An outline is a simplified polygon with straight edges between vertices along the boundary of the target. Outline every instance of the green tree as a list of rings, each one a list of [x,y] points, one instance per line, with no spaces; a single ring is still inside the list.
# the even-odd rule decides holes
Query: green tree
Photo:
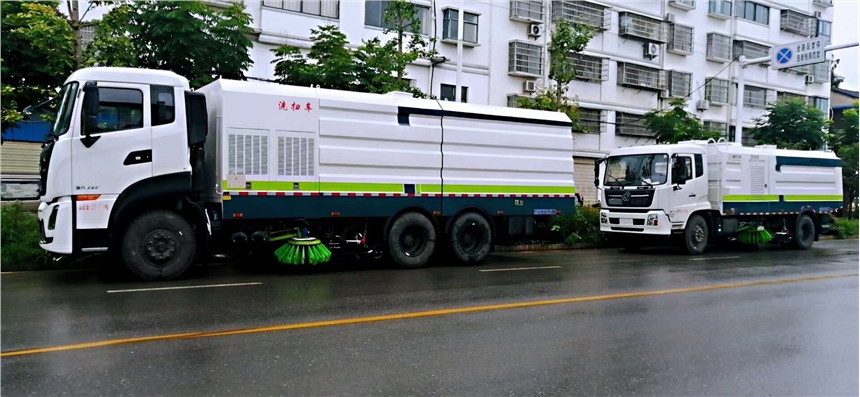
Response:
[[[654,133],[657,143],[667,143],[671,144],[689,140],[697,140],[718,139],[722,136],[721,132],[708,130],[696,116],[686,111],[687,100],[680,98],[675,98],[670,103],[670,108],[663,110],[655,109],[645,114],[644,120],[646,128]]]
[[[435,38],[430,38],[428,43],[421,34],[422,22],[419,16],[419,8],[411,2],[406,0],[391,0],[386,2],[383,16],[384,28],[383,34],[394,33],[394,38],[388,42],[397,48],[396,54],[392,58],[398,80],[402,80],[407,66],[418,59],[431,57],[435,55],[435,50],[429,49],[429,44],[435,42]]]
[[[22,120],[24,108],[44,102],[56,96],[57,88],[62,85],[75,66],[73,57],[75,38],[72,30],[64,17],[58,10],[59,2],[55,1],[22,2],[14,1],[4,1],[0,3],[2,18],[0,30],[0,71],[2,75],[2,128],[4,130]]]
[[[860,195],[860,179],[858,176],[858,142],[860,135],[858,128],[858,101],[854,101],[852,109],[848,109],[843,112],[840,120],[835,124],[833,133],[828,137],[829,144],[836,154],[842,161],[843,195],[844,193],[843,205],[846,210],[849,217],[853,216],[854,210],[854,199]]]
[[[247,37],[253,31],[248,26],[252,20],[242,4],[234,4],[223,10],[214,10],[201,1],[126,1],[119,2],[97,25],[95,40],[87,49],[90,64],[95,63],[105,66],[125,66],[169,70],[188,78],[192,87],[197,88],[207,84],[220,77],[243,80],[245,72],[253,62],[248,54],[253,42]]]
[[[554,22],[554,29],[551,35],[549,47],[550,65],[549,78],[554,84],[543,87],[531,97],[519,99],[518,104],[522,108],[563,112],[567,114],[573,123],[573,130],[579,130],[579,113],[576,100],[572,99],[568,96],[569,83],[576,78],[576,69],[571,55],[582,51],[593,37],[594,31],[588,26],[559,19]]]
[[[769,105],[765,115],[756,119],[756,126],[751,132],[751,137],[761,144],[773,144],[780,148],[806,150],[816,150],[823,147],[829,123],[821,110],[807,104],[805,100],[800,98],[787,99],[789,100],[775,102]]]

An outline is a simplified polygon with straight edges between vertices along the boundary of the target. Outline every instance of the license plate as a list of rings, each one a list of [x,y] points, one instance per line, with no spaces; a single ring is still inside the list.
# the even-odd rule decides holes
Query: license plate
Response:
[[[620,219],[620,224],[623,225],[633,225],[633,220],[631,219],[622,219],[624,218]]]

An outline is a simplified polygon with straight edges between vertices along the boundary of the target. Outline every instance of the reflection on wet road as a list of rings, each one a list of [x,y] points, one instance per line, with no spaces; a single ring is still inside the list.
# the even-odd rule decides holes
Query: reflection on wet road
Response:
[[[857,242],[820,242],[811,251],[712,252],[699,258],[658,251],[633,254],[613,250],[500,254],[481,267],[434,267],[409,271],[354,264],[328,268],[247,273],[230,266],[201,267],[185,280],[168,283],[136,283],[88,271],[8,274],[2,276],[2,395],[53,394],[234,395],[432,394],[481,395],[499,394],[808,395],[858,395],[858,315]]]

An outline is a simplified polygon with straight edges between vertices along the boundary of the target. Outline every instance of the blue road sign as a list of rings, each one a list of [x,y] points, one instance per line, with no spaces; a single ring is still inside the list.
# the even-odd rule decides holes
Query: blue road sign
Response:
[[[777,58],[777,62],[781,64],[784,64],[790,62],[792,57],[792,51],[787,48],[783,48],[778,51],[778,52],[776,56]]]
[[[771,52],[771,69],[782,69],[824,62],[825,61],[826,45],[825,41],[823,37],[817,37],[801,41],[775,46]]]

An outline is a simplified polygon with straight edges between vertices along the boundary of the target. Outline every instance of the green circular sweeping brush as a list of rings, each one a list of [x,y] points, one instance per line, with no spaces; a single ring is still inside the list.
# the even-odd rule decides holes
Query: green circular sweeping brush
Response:
[[[750,245],[763,244],[770,242],[773,237],[763,226],[754,227],[747,226],[740,228],[736,239],[741,243]]]
[[[297,265],[304,264],[309,264],[313,265],[328,262],[331,258],[332,253],[319,239],[313,238],[294,238],[288,239],[288,242],[275,251],[275,256],[281,263]]]

